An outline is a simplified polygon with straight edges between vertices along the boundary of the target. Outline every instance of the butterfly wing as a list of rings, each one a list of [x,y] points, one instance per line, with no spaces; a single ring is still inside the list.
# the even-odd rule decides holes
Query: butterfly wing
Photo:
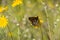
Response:
[[[38,19],[38,17],[29,17],[29,19],[32,24],[32,25],[37,26],[39,22]]]

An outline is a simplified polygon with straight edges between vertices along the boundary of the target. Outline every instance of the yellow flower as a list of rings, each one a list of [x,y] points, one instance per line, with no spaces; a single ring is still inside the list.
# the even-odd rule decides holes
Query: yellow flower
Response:
[[[12,2],[12,7],[14,7],[18,5],[22,4],[22,0],[14,0],[13,4]]]
[[[6,27],[8,23],[8,20],[4,15],[0,17],[0,28],[5,28]]]
[[[11,37],[13,35],[12,32],[8,32],[8,36]]]
[[[0,7],[0,12],[2,12],[8,9],[7,5],[6,7]]]

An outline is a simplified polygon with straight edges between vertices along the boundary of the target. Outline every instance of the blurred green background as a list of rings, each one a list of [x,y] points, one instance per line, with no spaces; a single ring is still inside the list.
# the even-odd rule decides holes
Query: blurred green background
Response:
[[[60,0],[18,0],[16,1],[18,2],[15,2],[19,4],[16,4],[17,5],[13,7],[12,5],[15,0],[0,0],[0,7],[4,7],[3,8],[6,6],[7,6],[7,10],[3,10],[1,13],[0,11],[0,15],[5,15],[8,19],[8,26],[5,28],[0,28],[0,40],[60,40]],[[36,16],[40,17],[40,20],[41,18],[44,22],[40,25],[39,24],[39,28],[36,29],[33,25],[31,25],[30,21],[27,19],[32,16],[35,17]],[[21,1],[22,2],[21,5],[18,1]],[[0,9],[1,12],[1,8]]]

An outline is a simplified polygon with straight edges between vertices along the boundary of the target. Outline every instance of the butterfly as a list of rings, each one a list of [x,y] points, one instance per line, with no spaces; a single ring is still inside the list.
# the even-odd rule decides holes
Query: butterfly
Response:
[[[38,16],[36,17],[29,17],[29,19],[32,24],[32,25],[37,26],[38,26],[39,22],[39,20]]]

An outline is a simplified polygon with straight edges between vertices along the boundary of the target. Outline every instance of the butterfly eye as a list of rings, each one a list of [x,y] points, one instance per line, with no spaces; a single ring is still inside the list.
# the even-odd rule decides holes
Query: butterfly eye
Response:
[[[39,23],[38,17],[29,17],[29,19],[32,24],[32,25],[37,26]]]

